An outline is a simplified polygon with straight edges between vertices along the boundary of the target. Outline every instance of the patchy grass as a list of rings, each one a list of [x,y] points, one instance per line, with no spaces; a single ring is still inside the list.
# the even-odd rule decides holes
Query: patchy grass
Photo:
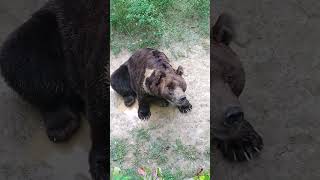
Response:
[[[151,137],[150,132],[148,129],[140,128],[142,129],[138,129],[137,132],[136,136],[137,140],[142,141],[149,141]]]
[[[190,45],[204,36],[208,38],[209,34],[209,0],[111,0],[111,14],[110,18],[111,24],[111,49],[115,54],[119,53],[122,49],[128,49],[132,51],[140,48],[151,47],[157,48],[161,46],[169,47],[172,42],[183,42],[190,43]]]
[[[198,175],[185,176],[181,170],[175,171],[175,172],[171,170],[165,169],[167,170],[161,170],[161,168],[153,168],[143,167],[136,170],[130,169],[121,170],[120,168],[116,167],[115,167],[111,170],[112,174],[111,179],[116,180],[144,180],[148,179],[153,180],[182,180],[186,178],[190,179],[199,180],[210,180],[210,175],[209,171],[202,171],[197,174]],[[192,177],[194,178],[189,178]]]
[[[128,151],[128,142],[126,140],[117,138],[113,138],[111,142],[111,150],[110,148],[111,153],[111,157],[112,161],[115,161],[121,164],[123,161],[125,156],[127,155]]]
[[[148,152],[149,156],[150,159],[155,160],[155,161],[158,165],[162,165],[166,163],[168,160],[167,151],[169,150],[170,146],[170,145],[167,141],[162,139],[163,138],[157,138],[156,140],[152,142],[149,146]]]
[[[167,136],[161,137],[157,136],[152,132],[158,128],[153,127],[149,128],[142,128],[134,129],[131,133],[133,142],[129,143],[126,139],[116,138],[112,138],[111,149],[111,156],[112,158],[111,167],[115,167],[116,165],[120,165],[121,169],[122,175],[130,177],[133,179],[142,179],[139,175],[137,170],[142,167],[158,167],[162,169],[162,178],[166,180],[178,180],[183,179],[188,177],[192,177],[196,175],[196,170],[192,168],[184,169],[182,170],[180,166],[175,162],[182,159],[189,164],[197,160],[202,159],[207,159],[206,155],[206,151],[203,153],[199,153],[194,146],[188,145],[183,144],[179,138],[175,142],[171,142],[165,138]],[[130,156],[130,162],[124,162],[125,156]],[[129,168],[127,164],[133,164]],[[128,155],[131,154],[132,156]]]
[[[135,138],[134,136],[135,141],[134,150],[133,154],[135,158],[134,163],[137,167],[142,166],[150,161],[154,161],[156,164],[161,165],[165,164],[168,160],[167,152],[165,152],[169,149],[170,145],[167,141],[161,138],[151,139],[151,137],[149,129],[146,129],[143,128],[135,130]]]
[[[182,155],[185,159],[192,160],[196,160],[198,156],[199,155],[194,146],[188,146],[183,144],[181,140],[177,139],[174,147],[174,151],[179,155]]]
[[[170,180],[178,180],[183,178],[184,177],[185,177],[184,173],[179,169],[174,171],[170,169],[164,169],[162,175],[163,173],[163,178],[167,180],[167,179]]]

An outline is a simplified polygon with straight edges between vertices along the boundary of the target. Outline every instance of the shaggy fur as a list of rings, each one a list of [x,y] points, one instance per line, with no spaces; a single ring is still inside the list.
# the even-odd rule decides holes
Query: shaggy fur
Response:
[[[185,93],[187,86],[185,81],[182,76],[183,74],[183,69],[180,65],[175,71],[169,63],[169,61],[165,54],[155,49],[145,48],[147,49],[142,49],[136,52],[122,65],[111,75],[111,85],[114,90],[124,98],[124,102],[126,106],[131,106],[137,97],[139,104],[138,115],[140,119],[148,119],[151,115],[149,102],[156,100],[161,101],[163,105],[168,105],[170,102],[178,107],[181,113],[185,113],[191,110],[192,106],[187,99]]]
[[[79,127],[80,113],[85,113],[89,121],[91,128],[92,147],[90,153],[90,169],[93,179],[107,179],[108,151],[108,135],[107,131],[109,122],[109,66],[108,62],[109,52],[109,26],[108,22],[109,14],[109,1],[101,0],[51,0],[9,36],[3,45],[0,54],[0,60],[1,72],[7,84],[17,92],[26,100],[39,108],[43,115],[47,133],[50,140],[54,142],[61,142],[69,139]]]
[[[263,143],[262,139],[248,122],[244,119],[244,115],[238,98],[243,90],[245,83],[245,75],[243,67],[238,56],[229,46],[234,36],[233,22],[230,16],[226,14],[222,14],[212,29],[211,34],[211,96],[212,96],[211,100],[212,110],[211,114],[213,119],[212,128],[211,132],[218,147],[226,158],[233,161],[241,161],[248,160],[257,155],[263,147]]]

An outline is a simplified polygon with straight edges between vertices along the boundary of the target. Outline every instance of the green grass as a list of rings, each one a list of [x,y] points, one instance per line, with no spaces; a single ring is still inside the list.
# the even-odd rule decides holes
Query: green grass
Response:
[[[148,129],[140,128],[142,129],[139,129],[137,130],[136,139],[140,141],[149,141],[151,137],[150,133]]]
[[[118,53],[124,48],[133,51],[140,48],[148,47],[152,47],[156,48],[162,46],[168,47],[175,42],[185,42],[191,44],[203,37],[209,38],[209,0],[111,0],[111,14],[110,18],[111,24],[111,48],[114,53]]]
[[[179,169],[175,171],[173,171],[170,169],[164,169],[163,172],[163,178],[166,180],[178,180],[183,178],[184,176],[183,172]]]
[[[168,160],[167,151],[170,146],[170,144],[165,140],[161,138],[151,139],[150,131],[147,129],[142,128],[140,129],[135,130],[135,141],[134,150],[133,154],[135,158],[134,163],[137,167],[142,166],[148,162],[149,160],[153,161],[159,165],[161,165],[165,164]]]
[[[131,177],[131,179],[142,179],[137,172],[138,168],[142,167],[151,168],[158,167],[162,169],[162,177],[166,180],[181,180],[184,178],[196,176],[195,175],[197,167],[191,167],[183,170],[176,162],[181,160],[190,165],[194,162],[200,159],[201,160],[210,159],[207,157],[207,152],[199,153],[195,147],[190,145],[186,145],[182,143],[181,139],[176,139],[176,141],[169,141],[167,134],[171,134],[168,131],[159,136],[154,131],[158,129],[157,127],[151,126],[147,128],[139,128],[135,129],[130,132],[132,141],[125,139],[112,137],[111,144],[111,167],[121,167],[121,175]],[[209,147],[205,148],[209,151]],[[126,161],[124,157],[128,157]]]
[[[181,142],[182,141],[178,139],[177,138],[176,143],[174,147],[174,150],[177,154],[182,156],[186,159],[191,160],[196,160],[198,156],[198,153],[195,147],[193,146],[189,146],[185,145]]]
[[[138,173],[138,170],[130,169],[121,169],[117,167],[115,167],[111,169],[112,174],[111,179],[114,180],[144,180],[148,179],[153,180],[182,180],[186,178],[190,179],[190,177],[194,177],[191,179],[198,180],[210,180],[210,175],[209,171],[205,171],[195,176],[196,175],[185,176],[183,172],[180,170],[175,170],[175,171],[167,169],[163,170],[160,169],[162,168],[154,168],[152,169],[147,167],[143,168],[143,170],[144,174]]]
[[[116,139],[112,139],[111,144],[111,157],[112,161],[115,161],[121,163],[123,162],[125,156],[127,155],[128,151],[128,143],[127,141],[123,139],[115,138]]]
[[[170,144],[165,140],[161,138],[157,138],[156,140],[152,142],[149,146],[148,152],[149,154],[149,158],[153,160],[155,160],[158,165],[162,165],[166,163],[168,160],[167,151],[170,147]]]

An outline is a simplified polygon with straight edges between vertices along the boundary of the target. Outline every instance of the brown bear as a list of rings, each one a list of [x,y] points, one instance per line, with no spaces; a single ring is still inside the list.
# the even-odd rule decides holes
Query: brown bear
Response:
[[[226,158],[232,161],[243,161],[248,160],[257,155],[263,147],[263,142],[261,137],[245,119],[243,110],[238,99],[244,88],[245,82],[245,73],[239,58],[235,52],[228,46],[234,37],[233,19],[227,14],[222,14],[214,25],[211,30],[211,52],[210,56],[211,62],[211,100],[212,110],[211,114],[213,119],[211,130],[214,142],[218,145],[218,147]]]
[[[183,69],[180,65],[176,70],[170,65],[169,60],[164,53],[154,49],[148,48],[141,49],[136,52],[122,65],[111,75],[111,85],[114,90],[123,97],[126,106],[131,106],[137,97],[139,105],[138,112],[138,117],[143,120],[147,119],[151,116],[150,107],[150,103],[156,101],[161,102],[165,107],[170,103],[178,107],[179,111],[183,113],[189,112],[192,108],[192,106],[186,97],[185,92],[187,88],[187,85],[183,77]]]

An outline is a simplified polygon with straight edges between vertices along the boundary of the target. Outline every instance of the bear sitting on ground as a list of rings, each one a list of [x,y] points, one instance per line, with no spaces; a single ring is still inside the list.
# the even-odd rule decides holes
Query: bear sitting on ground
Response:
[[[217,21],[211,30],[211,71],[211,104],[212,110],[211,114],[213,121],[211,131],[215,143],[217,143],[218,147],[226,158],[232,161],[243,161],[251,159],[259,153],[263,147],[263,142],[260,136],[244,118],[244,114],[240,105],[239,99],[238,99],[244,88],[245,82],[245,73],[239,58],[229,45],[234,36],[233,22],[230,16],[226,14],[222,14]]]
[[[169,64],[169,61],[165,54],[155,49],[146,48],[137,51],[122,65],[111,75],[111,85],[114,90],[123,97],[126,106],[131,106],[137,97],[139,105],[138,113],[138,117],[143,120],[147,119],[151,116],[150,107],[150,102],[155,101],[159,101],[166,105],[170,103],[177,106],[180,112],[185,113],[191,110],[192,106],[187,99],[185,93],[187,86],[183,76],[183,69],[180,65],[176,70]]]
[[[89,158],[91,176],[95,179],[108,179],[108,153],[109,95],[110,78],[109,73],[109,45],[108,41],[109,35],[109,1],[103,0],[51,0],[28,20],[10,35],[4,43],[0,53],[0,60],[1,72],[7,84],[29,102],[39,108],[43,115],[47,134],[50,140],[54,142],[60,142],[68,140],[79,128],[81,114],[85,113],[89,121],[91,132],[92,145]]]

